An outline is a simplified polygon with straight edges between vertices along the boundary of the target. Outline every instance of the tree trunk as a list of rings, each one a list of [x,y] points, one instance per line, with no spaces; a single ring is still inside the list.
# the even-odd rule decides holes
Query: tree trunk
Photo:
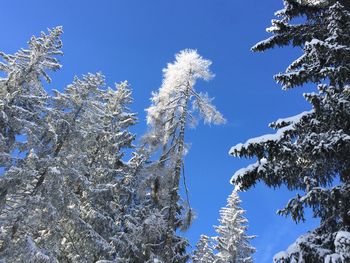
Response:
[[[177,204],[179,200],[179,196],[178,191],[180,182],[181,172],[183,161],[182,159],[184,150],[184,144],[185,130],[187,115],[187,105],[189,101],[190,84],[188,82],[186,89],[184,93],[184,102],[182,106],[183,110],[180,117],[179,122],[179,134],[178,145],[176,154],[175,167],[174,172],[172,175],[172,182],[170,190],[170,199],[168,219],[168,227],[166,235],[165,246],[165,250],[166,262],[173,262],[174,253],[173,248],[173,234],[177,228],[176,222]]]

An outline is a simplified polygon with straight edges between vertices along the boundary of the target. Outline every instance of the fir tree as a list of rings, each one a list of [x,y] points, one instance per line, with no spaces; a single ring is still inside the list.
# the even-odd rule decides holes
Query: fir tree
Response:
[[[192,262],[195,263],[211,263],[215,262],[215,257],[212,246],[211,241],[209,237],[204,235],[201,235],[199,240],[196,246],[196,249],[193,254],[192,258]]]
[[[253,49],[260,51],[279,45],[292,44],[303,48],[304,54],[290,65],[286,73],[277,74],[276,79],[286,89],[302,85],[308,82],[327,83],[318,86],[319,92],[303,95],[312,105],[312,110],[305,112],[293,117],[279,120],[270,124],[277,133],[248,140],[246,143],[237,145],[231,149],[230,153],[235,156],[244,157],[256,157],[259,161],[243,169],[237,171],[232,180],[239,189],[247,189],[253,186],[259,181],[263,181],[270,187],[285,185],[291,190],[299,190],[297,196],[289,201],[285,208],[280,210],[278,214],[289,215],[297,222],[304,220],[304,207],[311,207],[315,217],[321,218],[321,225],[316,229],[299,238],[288,250],[275,256],[275,262],[349,262],[350,200],[349,175],[350,167],[348,155],[350,150],[349,109],[349,76],[348,72],[350,44],[349,40],[350,22],[349,5],[348,1],[342,1],[343,5],[334,1],[285,1],[285,9],[277,13],[283,18],[279,21],[273,21],[273,26],[270,31],[275,35],[257,45]],[[293,18],[304,14],[307,22],[296,25],[289,24]]]
[[[1,246],[0,255],[1,259],[11,262],[95,262],[99,260],[117,260],[118,256],[115,239],[122,230],[119,226],[121,208],[126,205],[122,189],[128,188],[127,183],[133,175],[135,168],[134,158],[127,163],[122,162],[123,148],[131,148],[134,136],[126,129],[135,122],[135,116],[127,107],[131,101],[131,92],[126,82],[119,84],[116,89],[105,88],[104,77],[100,74],[88,74],[81,79],[75,78],[74,82],[65,89],[63,93],[56,91],[54,96],[47,98],[41,105],[40,111],[34,107],[27,109],[31,116],[36,116],[36,129],[35,137],[28,133],[25,144],[28,150],[24,151],[22,159],[11,164],[0,179],[2,197],[1,218]],[[30,70],[35,73],[28,77],[28,82],[40,87],[39,74],[34,74],[46,68],[41,64],[33,63]],[[53,64],[56,60],[48,58],[50,53],[49,44],[60,41],[46,41],[43,48],[37,48],[43,52],[48,49],[48,54],[41,54],[45,66]],[[25,120],[21,131],[32,131],[33,121]],[[29,102],[36,102],[35,90],[29,90],[26,95]],[[13,87],[20,91],[25,82],[14,82]],[[15,119],[20,116],[18,111],[13,117]],[[43,40],[48,36],[42,34]],[[54,29],[51,34],[57,33]]]
[[[63,32],[61,27],[57,27],[49,31],[49,35],[42,32],[40,37],[32,37],[28,43],[28,49],[22,49],[13,55],[7,54],[0,52],[0,56],[4,62],[0,62],[0,71],[4,73],[5,77],[0,79],[0,167],[9,169],[20,156],[18,153],[28,152],[31,148],[35,147],[39,144],[41,131],[44,129],[45,124],[41,122],[40,116],[44,113],[44,107],[47,98],[47,94],[42,85],[41,80],[44,79],[48,82],[52,82],[47,72],[50,70],[57,71],[61,66],[56,58],[57,55],[62,55],[60,36]],[[23,140],[18,140],[18,138],[26,138]]]
[[[0,53],[4,63],[0,63],[0,70],[5,73],[5,77],[0,79],[0,167],[4,168],[0,180],[0,222],[1,226],[0,237],[1,252],[6,251],[7,246],[15,237],[24,213],[33,181],[37,174],[36,167],[37,157],[36,152],[46,148],[40,139],[48,127],[42,117],[46,114],[47,95],[42,85],[41,80],[51,81],[47,71],[52,70],[58,70],[61,66],[55,57],[62,54],[61,50],[62,44],[60,38],[63,30],[60,26],[49,31],[49,35],[42,32],[40,37],[31,37],[28,49],[22,49],[13,55]],[[31,239],[26,237],[22,241],[31,246]]]
[[[220,210],[220,225],[215,228],[218,235],[215,239],[217,243],[215,247],[218,252],[216,255],[216,263],[244,263],[253,262],[252,255],[255,251],[255,250],[249,243],[254,236],[249,236],[246,234],[247,226],[247,220],[244,216],[244,210],[240,206],[241,202],[238,195],[234,190],[227,200],[227,206]]]

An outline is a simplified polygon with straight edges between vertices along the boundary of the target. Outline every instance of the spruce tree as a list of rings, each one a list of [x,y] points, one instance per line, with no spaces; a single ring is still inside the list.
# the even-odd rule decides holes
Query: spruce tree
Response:
[[[211,263],[215,262],[215,257],[212,246],[210,237],[203,235],[201,235],[199,240],[196,246],[196,249],[193,254],[192,258],[192,262],[195,263]]]
[[[132,101],[130,88],[126,82],[117,85],[116,89],[106,88],[103,74],[88,74],[81,79],[77,78],[62,92],[54,91],[54,96],[45,96],[45,102],[37,103],[39,97],[35,90],[40,88],[40,92],[45,94],[40,82],[40,73],[49,79],[43,69],[57,69],[57,61],[50,55],[61,54],[55,49],[51,48],[50,44],[56,47],[60,42],[58,38],[61,28],[57,28],[48,35],[43,34],[39,40],[33,37],[31,41],[37,53],[29,58],[37,59],[26,68],[23,62],[24,72],[31,72],[22,76],[20,70],[14,72],[13,77],[20,76],[24,81],[13,81],[9,87],[19,90],[12,95],[25,93],[24,101],[20,95],[13,101],[25,106],[24,115],[17,111],[10,116],[16,121],[21,120],[28,115],[35,118],[23,120],[21,129],[11,128],[11,121],[3,134],[13,140],[8,134],[24,135],[25,139],[21,151],[20,159],[7,164],[4,174],[0,179],[1,191],[1,227],[0,236],[1,240],[0,259],[10,262],[94,262],[100,260],[117,261],[118,255],[116,238],[122,230],[120,224],[123,207],[128,204],[124,194],[137,166],[136,157],[126,163],[122,161],[124,149],[131,148],[134,135],[127,131],[128,127],[135,123],[135,115],[129,111],[128,106]],[[16,61],[26,57],[19,51],[20,56]],[[23,51],[27,55],[31,52]]]
[[[237,192],[234,190],[227,200],[227,206],[220,210],[220,225],[214,228],[219,235],[215,237],[216,243],[215,249],[218,251],[215,262],[220,263],[248,263],[253,262],[252,254],[256,251],[250,244],[250,240],[254,238],[254,236],[248,236],[246,233],[248,220],[244,216],[245,211],[240,207],[241,200],[240,199]]]
[[[43,151],[46,147],[40,139],[48,127],[42,116],[46,115],[47,94],[42,85],[42,80],[51,81],[47,71],[58,70],[61,66],[55,56],[62,55],[60,37],[63,31],[61,27],[56,27],[47,34],[42,32],[40,37],[32,37],[28,43],[28,49],[22,49],[13,55],[0,53],[3,60],[0,64],[0,69],[6,77],[0,79],[0,166],[1,170],[0,187],[0,239],[1,253],[6,253],[9,243],[14,240],[24,214],[27,208],[28,197],[37,173],[36,169],[37,151]],[[30,238],[25,238],[21,241],[31,244]]]
[[[59,70],[61,66],[56,57],[62,54],[61,48],[62,44],[60,37],[63,31],[61,27],[57,27],[50,30],[48,34],[42,32],[40,37],[32,37],[28,43],[28,48],[20,50],[13,55],[0,52],[0,70],[5,76],[0,81],[0,168],[9,169],[15,163],[21,159],[21,153],[28,152],[31,148],[38,147],[40,139],[40,135],[45,126],[40,117],[44,112],[47,95],[41,81],[45,80],[50,83],[51,81],[47,71],[54,71]]]
[[[235,146],[229,151],[232,155],[240,157],[257,158],[257,162],[236,172],[231,181],[240,189],[245,190],[262,181],[273,188],[285,185],[291,190],[300,192],[286,204],[278,213],[284,215],[289,215],[297,222],[305,220],[304,209],[310,206],[314,217],[320,218],[321,222],[319,227],[302,236],[284,252],[277,254],[273,260],[277,262],[349,262],[350,240],[350,165],[348,156],[350,151],[350,132],[349,119],[350,107],[349,94],[350,22],[349,1],[284,1],[285,8],[277,13],[282,19],[273,21],[273,26],[269,31],[273,33],[272,37],[256,45],[253,50],[262,51],[277,46],[292,44],[303,48],[303,55],[289,66],[286,72],[275,76],[276,80],[286,89],[300,86],[306,83],[325,83],[318,85],[318,92],[304,94],[305,99],[313,105],[311,110],[289,118],[279,120],[270,124],[271,128],[276,130],[275,134],[265,135]],[[305,22],[293,25],[293,18],[303,15]]]

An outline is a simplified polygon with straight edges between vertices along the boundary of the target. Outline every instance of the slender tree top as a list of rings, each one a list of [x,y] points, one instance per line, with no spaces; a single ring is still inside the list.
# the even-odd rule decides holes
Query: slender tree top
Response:
[[[217,259],[218,260],[214,262],[223,263],[236,263],[240,262],[251,263],[253,260],[251,255],[255,252],[255,248],[250,245],[250,240],[256,237],[254,236],[248,236],[246,233],[248,220],[244,216],[245,211],[240,206],[241,202],[238,193],[234,190],[228,198],[226,207],[221,208],[220,213],[220,220],[219,218],[220,225],[215,227],[215,229],[218,234],[219,235],[215,238],[217,243],[215,248],[218,250]]]
[[[169,63],[163,71],[164,79],[161,87],[158,92],[154,93],[151,99],[152,105],[146,110],[147,114],[147,122],[151,128],[151,133],[155,137],[160,139],[165,145],[169,137],[174,134],[179,127],[180,117],[186,109],[185,120],[180,121],[187,123],[187,118],[189,118],[192,124],[196,122],[196,118],[192,115],[194,111],[199,111],[199,118],[203,118],[205,123],[221,124],[226,121],[220,112],[216,110],[215,106],[211,104],[212,99],[205,93],[197,92],[194,87],[198,79],[206,80],[210,80],[214,75],[209,69],[211,61],[203,58],[194,50],[186,49],[176,54],[174,63]],[[192,101],[192,111],[188,111],[187,106]]]

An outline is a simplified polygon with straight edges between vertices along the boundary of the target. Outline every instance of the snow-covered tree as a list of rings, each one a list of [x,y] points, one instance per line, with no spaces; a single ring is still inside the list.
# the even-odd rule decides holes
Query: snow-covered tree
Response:
[[[43,112],[43,106],[46,102],[47,96],[46,92],[42,86],[41,79],[51,82],[48,72],[49,70],[57,71],[61,66],[55,57],[62,54],[61,50],[62,44],[60,38],[62,31],[62,27],[56,27],[47,34],[42,32],[40,37],[32,37],[28,43],[28,49],[22,49],[13,55],[7,54],[0,52],[0,70],[5,76],[0,79],[0,168],[9,168],[20,157],[19,153],[28,152],[31,148],[35,147],[39,144],[41,131],[45,129],[40,117]]]
[[[42,117],[46,114],[47,95],[42,85],[41,80],[51,81],[46,71],[57,70],[61,67],[55,56],[62,55],[61,49],[62,45],[60,38],[62,27],[56,27],[47,34],[42,32],[40,37],[31,37],[28,49],[22,49],[13,55],[0,53],[3,60],[0,64],[0,69],[5,75],[0,81],[0,166],[2,174],[0,180],[0,223],[1,227],[0,234],[0,244],[2,253],[9,241],[14,238],[23,216],[22,212],[25,208],[30,187],[37,173],[36,168],[36,151],[42,151],[44,147],[41,141],[41,137],[48,128]]]
[[[159,161],[153,165],[154,170],[150,179],[152,187],[151,194],[154,201],[163,214],[166,224],[165,240],[163,246],[163,260],[166,262],[185,262],[187,258],[185,251],[187,241],[176,235],[176,230],[181,227],[186,228],[186,225],[192,216],[190,208],[187,214],[187,220],[182,218],[182,206],[179,202],[179,187],[180,179],[183,167],[183,157],[186,151],[185,138],[185,134],[186,126],[194,123],[196,120],[194,113],[198,112],[200,118],[203,118],[205,123],[221,124],[225,121],[223,117],[212,104],[211,100],[206,93],[200,93],[194,88],[197,81],[201,79],[208,80],[213,76],[209,69],[211,62],[203,58],[194,50],[185,50],[177,53],[175,62],[170,64],[163,70],[164,78],[162,85],[157,93],[154,93],[152,97],[152,105],[147,110],[147,121],[150,128],[148,133],[145,137],[145,141],[150,147],[151,152],[155,152],[160,154]],[[192,109],[188,106],[192,103]]]
[[[214,228],[219,236],[215,237],[216,243],[215,249],[219,252],[216,254],[216,258],[215,262],[220,263],[246,263],[253,262],[252,254],[256,251],[250,244],[250,240],[254,238],[254,236],[248,236],[246,233],[248,220],[244,216],[245,211],[240,207],[241,200],[240,199],[237,192],[234,190],[227,200],[227,206],[222,208],[220,211],[220,220],[219,218],[220,225]]]
[[[273,26],[270,31],[275,35],[253,48],[260,51],[279,45],[286,45],[290,42],[294,45],[303,47],[304,54],[289,66],[286,73],[277,74],[276,79],[286,89],[302,85],[308,82],[327,83],[318,86],[319,92],[304,94],[306,100],[312,104],[312,109],[296,116],[279,120],[270,124],[276,133],[248,140],[245,144],[237,144],[230,152],[233,156],[258,158],[256,163],[236,172],[232,180],[237,187],[244,190],[249,188],[259,181],[263,181],[270,187],[285,185],[291,190],[299,192],[278,214],[289,215],[296,221],[304,220],[304,207],[311,207],[314,216],[322,220],[318,228],[302,236],[284,252],[280,253],[274,258],[275,262],[349,262],[349,254],[343,251],[350,251],[348,240],[350,228],[350,165],[348,155],[350,151],[350,131],[349,118],[350,110],[349,73],[350,43],[349,39],[350,27],[349,1],[325,1],[321,4],[309,5],[295,1],[284,1],[286,8],[277,13],[283,18],[279,21],[273,21]],[[306,22],[297,25],[289,24],[292,18],[305,14]]]
[[[128,162],[122,162],[124,149],[132,147],[134,135],[126,130],[135,123],[135,114],[131,113],[127,106],[132,102],[130,88],[126,82],[117,85],[116,89],[106,89],[103,74],[88,74],[81,79],[75,78],[74,82],[62,92],[55,91],[55,95],[51,97],[46,96],[40,108],[36,107],[38,95],[34,88],[29,90],[31,86],[41,89],[40,77],[46,67],[54,66],[57,61],[48,55],[60,53],[50,49],[50,44],[60,43],[58,39],[43,41],[51,35],[58,36],[62,29],[58,28],[51,31],[49,36],[42,34],[42,41],[33,37],[30,43],[40,51],[29,56],[35,61],[29,65],[31,74],[21,82],[13,82],[13,89],[18,88],[17,94],[22,94],[23,86],[27,88],[25,100],[17,100],[27,107],[25,114],[36,117],[22,122],[23,126],[14,135],[25,135],[21,159],[11,163],[0,179],[1,192],[0,237],[1,242],[0,259],[10,262],[93,262],[100,260],[109,260],[114,261],[118,259],[116,239],[123,230],[120,223],[124,215],[123,210],[128,204],[128,195],[132,190],[128,189],[128,184],[138,167],[136,156]],[[10,116],[17,121],[23,115],[17,111]]]
[[[106,259],[113,259],[113,255],[116,251],[111,239],[120,231],[117,224],[119,220],[126,202],[127,194],[123,189],[130,179],[129,168],[121,161],[123,148],[130,148],[134,136],[126,129],[135,122],[134,113],[129,113],[127,107],[131,102],[131,92],[126,82],[119,84],[116,89],[104,88],[104,77],[100,74],[89,74],[81,80],[76,78],[72,85],[68,86],[64,93],[56,92],[54,99],[54,108],[50,117],[54,121],[52,126],[58,136],[54,138],[56,146],[53,155],[58,162],[56,166],[60,168],[62,174],[70,176],[66,180],[65,191],[70,193],[70,198],[67,200],[76,212],[75,219],[69,218],[73,222],[69,229],[71,240],[67,239],[66,246],[70,248],[66,252],[68,258],[75,258],[91,260]],[[44,182],[45,178],[37,181]],[[40,187],[37,182],[36,187]]]
[[[58,27],[29,40],[29,50],[21,50],[14,55],[0,54],[3,59],[0,66],[5,76],[0,79],[0,198],[0,262],[119,262],[124,263],[185,262],[190,258],[186,250],[188,241],[177,234],[177,230],[186,228],[191,220],[192,211],[188,204],[187,216],[183,216],[184,206],[179,197],[180,176],[183,171],[183,157],[185,153],[185,128],[195,123],[195,113],[207,123],[221,124],[225,120],[212,104],[207,94],[197,92],[194,87],[198,79],[209,80],[212,76],[209,67],[211,62],[202,58],[194,50],[185,50],[176,55],[176,61],[164,70],[164,81],[158,93],[153,94],[151,107],[147,109],[147,118],[150,129],[144,139],[145,145],[136,151],[132,143],[135,136],[128,130],[136,121],[135,115],[127,108],[132,101],[130,88],[127,82],[118,83],[115,88],[107,88],[102,74],[87,74],[81,78],[75,77],[73,82],[62,91],[54,90],[52,96],[44,90],[42,80],[51,81],[47,71],[61,68],[55,55],[60,55],[62,27]],[[125,151],[132,154],[132,159],[125,161]],[[212,260],[208,253],[207,260]]]
[[[271,37],[256,44],[252,49],[254,51],[263,51],[278,46],[285,46],[290,44],[296,47],[304,47],[306,42],[316,39],[326,39],[327,27],[324,21],[327,17],[324,13],[328,11],[328,7],[337,2],[344,6],[346,10],[350,10],[350,4],[348,0],[283,0],[284,8],[276,12],[275,15],[281,19],[273,19],[271,27],[267,28],[267,31],[273,34]],[[294,20],[301,17],[306,19],[295,20],[300,22],[299,23]]]
[[[192,262],[195,263],[211,263],[215,262],[215,255],[214,255],[212,242],[209,236],[201,235],[199,240],[197,244],[196,243],[196,248],[193,254],[192,258]]]

